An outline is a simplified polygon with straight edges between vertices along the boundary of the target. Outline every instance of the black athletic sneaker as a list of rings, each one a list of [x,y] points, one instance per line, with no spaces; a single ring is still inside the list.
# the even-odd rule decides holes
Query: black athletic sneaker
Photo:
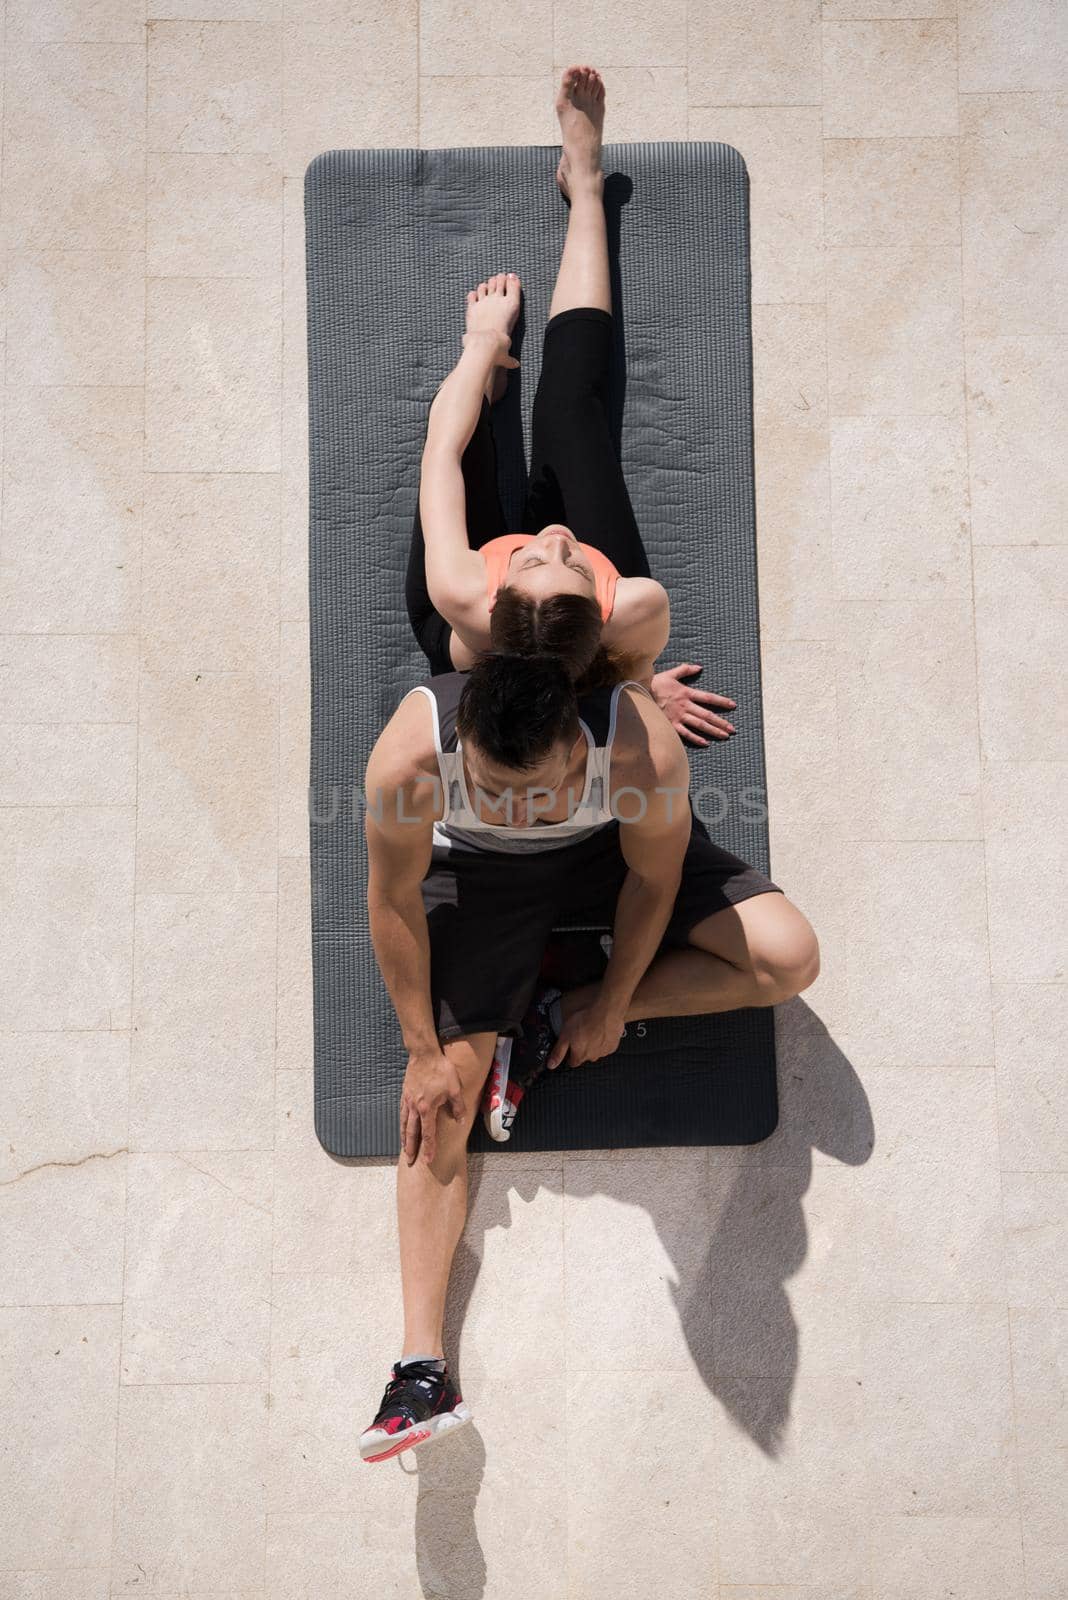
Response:
[[[540,984],[537,989],[513,1041],[509,1066],[509,1078],[526,1091],[546,1069],[546,1063],[558,1036],[549,1016],[549,1009],[553,1002],[560,997],[561,990],[554,985]]]
[[[396,1362],[374,1422],[360,1435],[360,1453],[363,1460],[370,1462],[383,1461],[471,1420],[471,1413],[446,1371],[442,1373],[431,1363],[415,1362],[403,1368]]]

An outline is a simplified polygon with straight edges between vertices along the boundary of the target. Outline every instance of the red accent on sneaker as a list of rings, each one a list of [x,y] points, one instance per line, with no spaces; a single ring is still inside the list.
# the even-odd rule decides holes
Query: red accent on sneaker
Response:
[[[375,1455],[362,1458],[368,1462],[378,1462],[390,1458],[430,1437],[432,1431],[428,1429],[413,1430],[410,1434],[388,1449]]]

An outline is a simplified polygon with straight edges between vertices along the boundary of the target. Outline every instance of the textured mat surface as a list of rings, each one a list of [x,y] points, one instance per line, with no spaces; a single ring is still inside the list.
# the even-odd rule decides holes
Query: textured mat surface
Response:
[[[397,1106],[406,1058],[370,943],[365,910],[362,779],[369,749],[406,688],[426,677],[426,663],[410,634],[402,593],[427,405],[458,354],[466,291],[491,272],[516,269],[524,280],[525,306],[511,346],[520,359],[497,431],[504,508],[518,528],[542,335],[566,221],[566,207],[553,181],[559,148],[527,146],[428,150],[346,150],[320,154],[306,172],[310,468],[311,769],[309,794],[316,1132],[325,1149],[340,1156],[394,1155],[399,1147]],[[736,737],[691,755],[695,803],[719,843],[768,870],[756,587],[747,172],[736,149],[711,142],[606,144],[604,158],[617,339],[613,403],[621,458],[652,568],[672,595],[673,633],[661,666],[691,659],[705,664],[700,684],[737,700]],[[778,1121],[771,1011],[754,1010],[633,1025],[612,1061],[544,1077],[526,1099],[507,1150],[744,1143],[765,1139]],[[497,1150],[477,1120],[471,1146]]]

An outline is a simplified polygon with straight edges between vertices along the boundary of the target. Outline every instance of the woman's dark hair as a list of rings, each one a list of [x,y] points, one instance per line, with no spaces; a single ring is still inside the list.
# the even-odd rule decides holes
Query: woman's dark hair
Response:
[[[489,621],[493,651],[521,656],[550,655],[559,659],[581,693],[619,681],[626,676],[622,663],[601,643],[603,625],[599,603],[590,596],[563,593],[552,595],[538,601],[506,585],[499,587]]]
[[[461,739],[469,740],[491,760],[512,771],[527,771],[539,764],[558,742],[574,739],[579,733],[578,705],[575,684],[561,657],[542,653],[528,655],[484,653],[467,674],[457,710],[456,726]]]

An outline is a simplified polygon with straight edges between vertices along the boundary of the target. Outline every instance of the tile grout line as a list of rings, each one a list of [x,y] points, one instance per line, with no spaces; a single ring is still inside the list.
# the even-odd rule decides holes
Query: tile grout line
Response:
[[[275,892],[275,963],[272,1092],[271,1161],[271,1218],[268,1263],[268,1308],[266,1410],[266,1477],[263,1514],[263,1586],[267,1593],[270,1519],[270,1487],[274,1458],[272,1448],[273,1425],[271,1399],[274,1369],[274,1275],[276,1232],[278,1091],[278,1048],[281,876],[279,871],[281,822],[283,627],[281,596],[285,508],[286,420],[285,393],[286,363],[286,269],[287,255],[285,79],[286,59],[286,0],[281,3],[279,94],[280,161],[277,175],[281,213],[279,278],[280,284],[279,409],[279,445],[277,551],[275,592],[278,611],[276,642],[276,671]]]
[[[833,612],[832,657],[832,686],[834,710],[835,785],[838,790],[841,770],[841,713],[838,678],[841,598],[839,594],[835,553],[833,476],[833,419],[830,355],[830,283],[827,214],[825,43],[826,28],[821,6],[819,22],[820,108],[820,171],[821,259],[825,386],[826,510]],[[864,1563],[868,1600],[874,1595],[874,1550],[870,1515],[864,1537]],[[859,1177],[855,1166],[848,1174],[848,1190],[851,1212],[855,1221],[857,1213]],[[845,981],[845,1003],[847,1032],[852,1033],[851,990],[847,971]],[[861,1392],[861,1436],[868,1438],[867,1396]],[[853,1286],[858,1329],[864,1320],[858,1282],[854,1279]],[[857,1354],[857,1378],[862,1380],[864,1361],[862,1347]],[[842,818],[836,807],[836,831],[840,837]]]
[[[0,335],[0,368],[3,376],[4,392],[0,399],[0,518],[0,562],[3,556],[4,496],[6,477],[7,447],[7,359],[8,325],[10,320],[9,277],[10,252],[6,242],[7,224],[6,209],[4,205],[4,175],[6,160],[6,114],[7,8],[5,0],[0,26],[0,121],[0,238],[3,242],[3,329]]]
[[[960,118],[960,61],[958,20],[956,34],[958,113],[957,161],[963,410],[972,618],[973,658],[975,678],[975,721],[978,758],[979,810],[982,830],[983,884],[986,913],[988,1012],[994,1070],[993,1075],[997,1193],[1001,1235],[1002,1301],[1008,1358],[1009,1389],[1012,1418],[1012,1466],[1015,1495],[1015,1517],[1023,1592],[1027,1593],[1027,1569],[1020,1484],[1018,1415],[1011,1311],[1008,1301],[1008,1286],[1005,1281],[1006,1235],[1001,1146],[1001,1102],[994,1023],[994,987],[991,943],[989,865],[987,850],[988,813],[985,803],[985,767],[980,699],[981,667],[978,649],[978,621],[975,580],[975,550],[972,497],[972,460],[969,413],[965,283],[965,234],[963,214],[963,159],[965,136]]]
[[[141,432],[141,486],[140,490],[135,683],[135,712],[136,722],[134,792],[132,813],[133,841],[133,865],[131,888],[129,1042],[127,1054],[127,1095],[125,1137],[122,1274],[121,1279],[115,1425],[115,1453],[112,1484],[112,1512],[108,1559],[108,1593],[112,1592],[115,1579],[115,1547],[118,1489],[118,1468],[122,1398],[122,1365],[124,1345],[129,1229],[130,1186],[130,1136],[134,1047],[137,1011],[137,854],[140,780],[140,719],[143,610],[146,434],[147,353],[148,341],[147,321],[148,161],[146,155],[142,168],[143,227]],[[142,36],[144,75],[144,127],[147,144],[149,30],[146,22]]]
[[[830,582],[835,624],[830,640],[831,656],[831,691],[835,705],[835,790],[839,789],[841,773],[841,699],[838,680],[842,601],[838,591],[838,569],[835,560],[835,421],[837,414],[831,404],[830,247],[827,241],[827,131],[825,127],[825,67],[823,63],[823,19],[820,13],[820,246],[820,270],[823,282],[823,373],[825,377],[825,412],[827,423],[827,535],[830,554]],[[868,1597],[875,1594],[875,1547],[869,1506],[863,1541]],[[852,1167],[847,1184],[853,1217],[857,1216],[857,1192],[860,1180],[856,1169]],[[847,969],[844,990],[847,1034],[852,1034],[851,984]],[[862,1436],[868,1439],[868,1395],[862,1394],[860,1399]],[[859,1326],[863,1316],[858,1284],[854,1277],[854,1306]],[[843,819],[838,812],[836,821],[839,843],[843,843]],[[863,1369],[863,1356],[857,1353],[857,1368]],[[840,946],[847,947],[844,935]]]
[[[825,390],[826,490],[825,498],[830,568],[830,583],[833,606],[833,631],[828,641],[832,654],[831,684],[834,707],[835,787],[839,788],[841,768],[841,713],[838,675],[841,599],[838,590],[835,556],[833,476],[833,422],[837,413],[833,412],[830,360],[829,247],[827,237],[826,196],[826,138],[824,128],[824,33],[822,13],[820,23],[820,64],[821,86],[820,112],[821,128],[820,151],[821,186],[820,199],[821,221],[821,255]],[[839,814],[836,825],[841,842],[841,818]],[[846,995],[848,1001],[849,987],[847,978]],[[847,1026],[852,1030],[851,1014]],[[869,1589],[873,1586],[869,1571]]]

